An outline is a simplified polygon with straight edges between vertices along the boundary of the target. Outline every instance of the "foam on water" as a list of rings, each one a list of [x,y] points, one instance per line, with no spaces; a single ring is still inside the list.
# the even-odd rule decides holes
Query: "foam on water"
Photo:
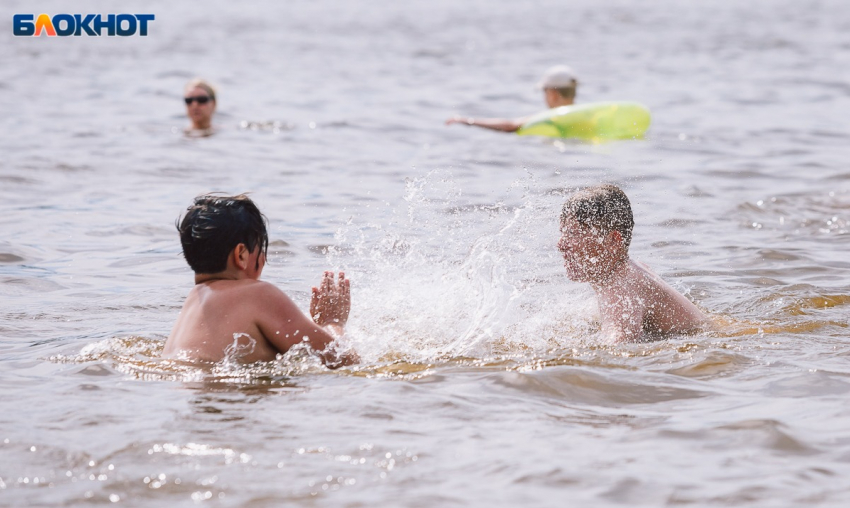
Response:
[[[206,387],[225,386],[237,387],[244,384],[254,385],[289,386],[289,377],[325,372],[325,368],[316,354],[306,346],[297,345],[284,355],[279,355],[274,361],[245,364],[239,362],[239,358],[250,352],[256,342],[246,334],[234,334],[234,343],[228,346],[225,358],[218,362],[204,362],[186,358],[166,359],[160,358],[164,342],[164,338],[151,338],[135,336],[108,338],[88,344],[77,354],[53,354],[48,360],[59,363],[91,364],[114,371],[138,380],[155,381],[175,381],[192,384],[199,383]]]

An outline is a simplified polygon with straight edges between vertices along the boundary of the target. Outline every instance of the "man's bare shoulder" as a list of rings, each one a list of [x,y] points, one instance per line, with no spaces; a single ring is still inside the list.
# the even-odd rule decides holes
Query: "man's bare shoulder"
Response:
[[[644,281],[645,292],[644,296],[647,300],[655,330],[663,333],[674,332],[684,332],[702,327],[707,323],[707,319],[703,312],[691,301],[642,263],[632,264],[639,270]]]
[[[673,292],[679,294],[666,282],[647,265],[641,261],[630,260],[630,267],[632,270],[635,282],[639,282],[648,289],[659,291],[666,293]]]

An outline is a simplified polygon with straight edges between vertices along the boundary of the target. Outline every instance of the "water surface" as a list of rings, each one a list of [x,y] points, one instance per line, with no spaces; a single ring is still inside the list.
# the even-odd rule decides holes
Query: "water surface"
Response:
[[[842,1],[653,2],[339,2],[122,3],[120,9],[156,14],[148,38],[6,38],[0,49],[0,193],[0,458],[0,506],[158,505],[303,506],[846,506],[850,499],[849,405],[850,232],[850,14]],[[323,269],[346,270],[354,287],[349,339],[364,360],[361,366],[329,372],[301,351],[264,365],[195,365],[160,361],[157,356],[193,280],[181,254],[173,222],[197,194],[212,190],[251,193],[270,221],[271,257],[263,276],[290,294],[303,309]],[[559,207],[574,188],[602,182],[621,185],[631,198],[637,222],[631,252],[713,316],[720,331],[648,344],[601,346],[593,292],[566,279],[557,246]],[[509,116],[535,113],[544,105],[533,85],[547,66],[568,62],[580,75],[579,101],[636,100],[654,111],[647,140],[597,145],[528,138],[441,124],[450,115]],[[182,85],[199,75],[219,85],[219,134],[202,140],[183,137]],[[68,11],[64,2],[5,2],[0,13]],[[82,10],[109,13],[119,7],[97,1]]]

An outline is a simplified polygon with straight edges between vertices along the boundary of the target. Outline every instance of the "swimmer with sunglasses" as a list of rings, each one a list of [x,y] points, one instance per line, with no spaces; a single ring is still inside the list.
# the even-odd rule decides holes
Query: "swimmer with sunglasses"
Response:
[[[199,79],[194,79],[186,85],[184,96],[184,101],[186,105],[187,115],[192,123],[191,127],[186,129],[186,134],[193,137],[202,137],[211,135],[214,132],[211,124],[211,120],[216,107],[215,90],[210,84],[203,80]]]

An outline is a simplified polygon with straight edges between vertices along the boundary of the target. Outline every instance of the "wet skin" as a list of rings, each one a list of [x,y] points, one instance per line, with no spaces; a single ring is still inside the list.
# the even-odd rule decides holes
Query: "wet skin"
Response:
[[[304,314],[286,294],[272,284],[258,280],[265,266],[265,256],[257,246],[252,252],[240,243],[230,254],[224,271],[213,274],[195,274],[195,285],[187,297],[180,314],[162,352],[163,357],[216,362],[221,360],[238,345],[240,355],[235,360],[245,363],[274,360],[279,353],[284,353],[298,343],[305,342],[318,353],[327,366],[336,367],[356,362],[356,354],[338,355],[332,346],[336,338],[343,335],[350,308],[350,285],[342,272],[337,283],[332,272],[325,272],[321,285],[312,291],[311,311],[312,319]]]
[[[693,332],[706,328],[709,324],[705,315],[692,303],[655,274],[646,265],[629,260],[627,248],[621,234],[616,231],[605,232],[583,226],[570,217],[561,224],[561,237],[557,246],[562,253],[568,277],[573,281],[590,283],[597,296],[602,326],[602,333],[606,340],[615,342],[649,340],[671,334]]]

